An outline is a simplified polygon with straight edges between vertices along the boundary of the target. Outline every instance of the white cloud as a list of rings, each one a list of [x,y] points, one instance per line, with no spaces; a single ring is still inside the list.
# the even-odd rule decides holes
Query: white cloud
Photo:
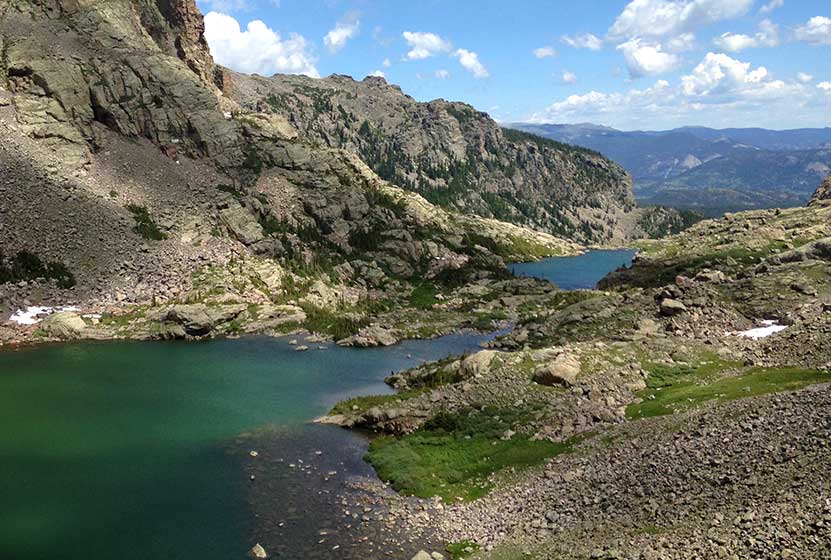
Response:
[[[305,74],[314,77],[319,77],[311,47],[307,40],[299,34],[293,33],[285,40],[259,20],[249,22],[245,31],[241,30],[240,24],[233,17],[215,12],[209,12],[205,17],[205,37],[215,60],[219,63],[241,72],[262,74],[267,76],[276,73]]]
[[[797,78],[800,82],[804,83],[808,83],[812,81],[813,81],[813,75],[802,72],[798,72],[797,74]]]
[[[533,52],[534,56],[539,59],[547,58],[556,56],[556,52],[554,48],[550,46],[545,46],[535,49]]]
[[[425,32],[415,32],[405,31],[402,35],[410,48],[405,57],[410,60],[420,60],[435,56],[441,53],[446,53],[452,51],[452,46],[450,42],[433,33]]]
[[[688,96],[705,96],[732,91],[748,90],[748,86],[756,86],[767,83],[771,84],[778,83],[766,81],[768,77],[768,70],[762,66],[752,70],[750,63],[737,60],[722,53],[715,53],[709,52],[705,57],[703,61],[688,75],[681,77],[681,91]]]
[[[386,68],[392,67],[391,66],[392,64],[389,58],[385,58],[382,63],[382,66]]]
[[[724,54],[708,53],[697,67],[674,84],[666,80],[659,80],[647,88],[607,93],[595,91],[569,96],[552,104],[544,110],[525,118],[533,122],[592,122],[625,128],[643,128],[645,121],[652,127],[672,127],[691,124],[700,124],[710,126],[765,126],[769,127],[796,126],[816,126],[829,123],[829,108],[831,104],[831,81],[818,89],[795,80],[787,83],[773,78],[764,67],[753,68],[751,64],[734,59]]]
[[[347,41],[355,37],[359,33],[360,22],[356,15],[352,14],[347,16],[336,24],[334,28],[329,31],[325,36],[323,40],[330,53],[335,54],[346,45]]]
[[[693,50],[696,46],[696,39],[694,33],[685,33],[671,38],[666,42],[667,51],[678,53]]]
[[[449,71],[442,69],[435,71],[435,77],[441,79],[449,79],[451,75]]]
[[[623,53],[630,75],[634,78],[664,74],[677,68],[681,60],[679,56],[670,53],[664,52],[660,44],[652,44],[644,43],[637,37],[620,45],[616,48]]]
[[[743,34],[725,33],[714,40],[714,44],[725,51],[732,52],[739,52],[747,48],[766,47],[774,47],[780,45],[779,30],[778,26],[769,20],[765,19],[759,23],[759,30],[753,37]]]
[[[603,43],[602,39],[590,33],[581,33],[574,36],[565,35],[561,37],[561,40],[573,48],[584,49],[595,51],[602,49]]]
[[[562,81],[568,84],[573,84],[577,82],[577,75],[569,70],[564,70],[562,74]]]
[[[817,88],[831,95],[831,82],[827,81],[825,81],[818,84]]]
[[[368,75],[374,77],[379,77],[384,78],[386,77],[384,72],[380,70],[376,70],[370,74]]]
[[[814,16],[809,21],[795,29],[794,36],[796,39],[816,46],[823,45],[831,45],[831,18],[820,16]]]
[[[753,4],[755,0],[632,0],[615,20],[608,33],[609,38],[614,41],[623,41],[637,37],[663,37],[676,36],[721,21],[735,18],[746,14]]]
[[[454,56],[458,58],[461,65],[470,72],[471,72],[476,79],[485,78],[490,75],[486,67],[478,60],[478,53],[464,49],[459,49],[454,52]]]
[[[782,0],[772,0],[767,3],[763,5],[759,12],[761,14],[768,14],[783,6],[785,2]]]

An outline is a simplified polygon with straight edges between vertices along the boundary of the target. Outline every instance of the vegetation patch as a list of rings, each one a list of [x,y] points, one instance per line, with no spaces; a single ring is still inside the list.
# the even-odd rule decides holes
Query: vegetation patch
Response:
[[[665,415],[692,409],[707,401],[726,402],[742,398],[778,392],[797,390],[813,384],[831,382],[831,374],[817,370],[796,368],[752,368],[736,376],[726,376],[707,382],[694,373],[670,373],[664,376],[661,382],[666,385],[645,390],[642,395],[643,402],[628,406],[626,412],[628,418],[634,419]]]
[[[133,216],[135,224],[131,230],[147,240],[152,240],[156,241],[166,239],[167,235],[162,231],[150,216],[148,210],[145,206],[141,206],[134,204],[129,204],[125,207]]]
[[[367,458],[382,479],[389,482],[399,492],[424,498],[439,496],[446,500],[473,500],[486,494],[492,487],[491,475],[509,467],[520,469],[538,465],[553,456],[570,450],[574,442],[556,443],[545,441],[533,441],[525,434],[514,434],[508,438],[506,432],[528,421],[533,413],[532,409],[508,409],[486,408],[481,411],[471,409],[453,413],[440,413],[416,432],[400,438],[385,436],[372,441]]]
[[[364,413],[372,408],[403,401],[417,396],[423,392],[423,390],[415,390],[385,395],[373,395],[356,397],[341,401],[334,406],[329,413],[331,415],[359,415]]]
[[[437,294],[437,290],[434,284],[428,283],[424,283],[415,287],[410,295],[410,306],[420,309],[431,309],[434,304],[438,303]]]
[[[11,282],[29,281],[41,278],[49,280],[55,280],[58,286],[65,289],[74,286],[76,282],[73,274],[63,263],[56,261],[43,262],[36,254],[24,250],[18,252],[13,257],[6,259],[0,252],[0,284]]]
[[[469,557],[479,550],[479,545],[472,541],[468,540],[464,540],[448,544],[445,549],[452,560],[456,560]]]

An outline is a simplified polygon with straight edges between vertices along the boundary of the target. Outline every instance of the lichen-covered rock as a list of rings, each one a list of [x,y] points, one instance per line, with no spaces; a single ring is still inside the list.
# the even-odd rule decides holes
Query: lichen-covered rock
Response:
[[[74,312],[66,311],[60,311],[49,316],[41,322],[40,327],[43,331],[52,336],[62,339],[68,340],[80,338],[83,334],[86,328],[86,324],[82,318]]]

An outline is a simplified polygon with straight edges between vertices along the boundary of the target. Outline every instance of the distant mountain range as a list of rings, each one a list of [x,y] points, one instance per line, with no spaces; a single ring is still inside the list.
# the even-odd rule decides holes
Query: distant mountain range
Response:
[[[825,176],[831,172],[831,128],[801,129],[779,131],[754,128],[713,129],[702,127],[686,127],[665,131],[623,131],[592,124],[535,124],[515,123],[506,126],[554,140],[593,149],[618,162],[633,175],[636,199],[642,204],[658,204],[699,210],[709,215],[745,209],[801,205],[805,203]]]

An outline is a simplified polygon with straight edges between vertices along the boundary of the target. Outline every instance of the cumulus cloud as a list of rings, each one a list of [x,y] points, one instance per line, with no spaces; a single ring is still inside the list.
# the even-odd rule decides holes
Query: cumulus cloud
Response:
[[[702,97],[729,91],[739,91],[746,90],[748,86],[755,86],[764,84],[768,74],[768,70],[762,66],[752,70],[750,63],[740,61],[722,53],[715,53],[709,52],[705,57],[703,61],[688,75],[681,77],[681,90],[685,95]],[[777,82],[766,82],[771,85]]]
[[[425,32],[417,32],[405,31],[402,35],[410,48],[405,57],[410,60],[419,60],[429,58],[437,55],[441,53],[447,53],[452,50],[452,46],[450,42],[433,33]]]
[[[384,72],[380,70],[375,70],[370,74],[368,75],[374,77],[378,77],[385,78],[386,77]]]
[[[241,12],[249,11],[254,8],[249,0],[197,0],[197,3],[203,12],[208,11],[214,11],[224,13]]]
[[[831,93],[831,82],[824,82],[824,86],[815,88],[796,81],[788,82],[776,79],[763,67],[754,67],[749,63],[734,59],[722,53],[708,53],[694,69],[674,84],[666,80],[659,80],[649,87],[609,93],[595,91],[569,96],[552,104],[544,110],[527,118],[533,122],[594,122],[627,128],[639,128],[646,119],[654,126],[669,127],[694,123],[718,125],[728,120],[738,126],[781,126],[782,121],[810,125],[826,121]]]
[[[750,36],[743,34],[725,33],[713,40],[714,44],[725,51],[732,52],[739,52],[748,48],[763,47],[774,47],[780,45],[779,30],[777,25],[766,19],[759,23],[759,30],[754,36]]]
[[[573,36],[565,35],[560,38],[566,44],[574,48],[596,51],[602,49],[603,44],[603,40],[596,36],[590,33],[581,33]]]
[[[665,52],[660,44],[650,44],[636,38],[619,45],[617,49],[623,53],[630,75],[634,78],[664,74],[677,68],[681,60],[679,56]]]
[[[824,45],[831,45],[831,18],[820,16],[815,16],[804,24],[797,27],[794,32],[794,37],[798,40],[817,46]]]
[[[817,88],[831,95],[831,82],[827,81],[825,81],[818,84]]]
[[[772,0],[762,6],[759,12],[761,14],[768,14],[783,6],[784,6],[784,0]]]
[[[541,59],[555,56],[556,52],[554,48],[550,46],[544,46],[534,50],[533,53],[536,58]]]
[[[684,33],[682,34],[667,40],[666,45],[668,51],[677,53],[689,51],[694,49],[696,45],[695,35],[692,33]]]
[[[205,36],[213,56],[218,63],[244,73],[256,73],[267,76],[276,73],[303,74],[314,77],[320,77],[315,65],[316,60],[311,51],[311,46],[305,38],[293,32],[286,40],[260,20],[250,21],[243,32],[238,21],[230,16],[215,12],[209,12],[205,17]]]
[[[392,64],[389,58],[385,58],[382,63],[382,66],[386,68],[392,67],[391,66]]]
[[[442,69],[435,71],[435,77],[441,79],[449,79],[451,75],[449,71]]]
[[[564,70],[562,74],[562,78],[563,82],[569,84],[573,84],[577,82],[577,75],[569,70]]]
[[[813,75],[806,73],[802,72],[798,72],[797,74],[797,78],[800,82],[804,83],[808,83],[812,81],[813,81]]]
[[[623,41],[636,37],[663,37],[676,36],[721,21],[735,18],[746,14],[753,5],[754,0],[632,0],[614,22],[607,34],[611,41]]]
[[[335,25],[324,37],[324,43],[331,54],[336,53],[342,49],[350,39],[354,38],[359,33],[360,22],[356,14],[346,15],[346,17]]]
[[[490,75],[486,67],[478,60],[478,53],[464,49],[458,49],[454,52],[454,56],[457,57],[461,65],[467,70],[476,78],[485,78]]]

